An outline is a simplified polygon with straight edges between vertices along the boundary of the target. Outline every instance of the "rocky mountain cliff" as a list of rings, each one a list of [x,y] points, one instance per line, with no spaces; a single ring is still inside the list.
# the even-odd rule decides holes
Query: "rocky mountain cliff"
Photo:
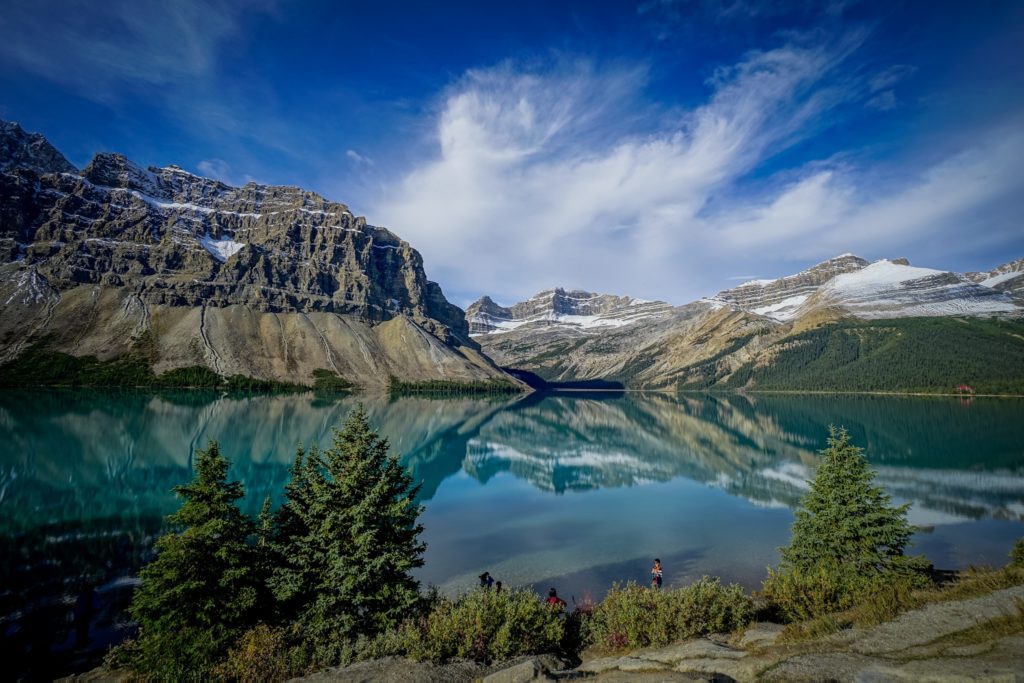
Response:
[[[749,282],[685,306],[664,310],[649,319],[596,330],[586,336],[560,328],[492,321],[489,333],[476,337],[487,354],[502,366],[530,371],[551,382],[610,381],[633,387],[662,388],[677,386],[701,388],[731,381],[734,386],[753,386],[754,373],[750,368],[765,368],[792,357],[792,349],[809,343],[797,336],[824,325],[835,325],[844,321],[961,316],[1021,319],[1024,307],[1008,287],[1018,281],[1019,261],[982,274],[961,274],[910,266],[906,259],[884,260],[873,263],[846,253],[787,277]],[[893,332],[897,345],[911,336]],[[829,355],[825,345],[814,353]],[[851,359],[866,356],[854,350]],[[964,356],[975,351],[965,348]]]
[[[17,124],[3,123],[0,132],[0,362],[15,358],[31,341],[46,339],[54,350],[106,359],[124,354],[144,335],[155,344],[150,353],[156,371],[199,364],[223,373],[308,383],[311,371],[324,368],[358,384],[381,384],[392,374],[403,378],[476,380],[501,375],[472,342],[463,312],[448,302],[437,284],[426,279],[420,254],[398,236],[353,215],[346,206],[300,188],[249,184],[237,188],[172,167],[143,169],[119,154],[99,154],[80,172],[40,135],[26,133]]]
[[[992,270],[983,272],[970,272],[965,274],[966,278],[977,283],[1011,295],[1019,301],[1024,301],[1024,257],[1000,266]]]
[[[709,300],[768,317],[781,322],[792,319],[802,304],[822,285],[838,275],[859,270],[868,265],[867,261],[851,254],[844,254],[818,264],[808,269],[796,274],[775,279],[755,280],[744,283],[734,288],[721,291]]]
[[[543,291],[525,301],[506,307],[498,305],[486,295],[469,306],[466,311],[471,335],[476,335],[508,331],[522,328],[534,330],[553,328],[582,332],[619,327],[637,322],[663,318],[671,313],[672,307],[663,301],[651,301],[629,297],[557,288]]]

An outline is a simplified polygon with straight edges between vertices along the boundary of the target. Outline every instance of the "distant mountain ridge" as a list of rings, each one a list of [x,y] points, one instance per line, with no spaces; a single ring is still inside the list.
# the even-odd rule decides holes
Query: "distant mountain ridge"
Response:
[[[498,305],[486,295],[466,308],[470,334],[476,335],[513,330],[526,326],[534,329],[556,327],[582,331],[627,325],[643,320],[663,317],[671,312],[672,306],[662,301],[651,301],[629,297],[595,293],[582,290],[568,290],[556,288],[543,291],[525,301],[506,307]]]
[[[1023,273],[1002,273],[1010,264],[996,268],[1000,276],[982,277],[911,266],[906,259],[883,259],[872,263],[851,254],[844,254],[818,264],[800,273],[772,280],[756,281],[719,293],[707,301],[765,316],[782,323],[829,309],[862,319],[872,319],[940,315],[1020,315],[1024,309],[1008,292],[993,285],[1008,283]]]
[[[420,254],[395,234],[353,215],[348,207],[297,187],[249,184],[239,188],[189,173],[176,166],[142,168],[120,154],[100,153],[80,172],[40,135],[27,133],[15,123],[2,123],[0,133],[0,363],[14,359],[30,342],[46,339],[53,350],[108,359],[126,353],[144,336],[156,345],[149,354],[157,371],[203,364],[216,372],[306,383],[314,370],[325,369],[359,385],[384,384],[387,378],[477,380],[502,375],[471,340],[463,312],[446,300],[439,286],[426,278]]]
[[[1011,295],[1020,300],[1024,300],[1024,258],[1021,258],[988,271],[982,272],[969,272],[965,274],[968,279],[977,283]]]
[[[667,306],[648,318],[592,329],[586,335],[562,325],[494,324],[486,334],[476,336],[486,353],[502,366],[536,374],[548,381],[563,383],[608,381],[639,388],[705,388],[726,384],[734,388],[756,388],[759,382],[770,382],[775,389],[787,387],[785,377],[767,371],[781,363],[811,363],[812,370],[788,373],[817,388],[828,388],[828,362],[877,364],[883,360],[877,348],[900,357],[899,344],[923,342],[928,334],[970,335],[976,349],[943,343],[928,345],[918,352],[922,363],[932,362],[934,372],[927,377],[914,375],[915,390],[939,379],[941,367],[959,363],[953,356],[1005,349],[991,364],[990,386],[1003,387],[1019,380],[1024,389],[1024,354],[1019,364],[1011,360],[1024,353],[1024,338],[1015,331],[1024,313],[1024,301],[1015,292],[1024,259],[981,273],[964,274],[910,266],[906,258],[873,262],[845,253],[790,276],[745,283],[675,309]],[[884,320],[950,318],[1006,319],[1011,328],[920,325],[884,326]],[[870,364],[863,369],[832,373],[849,385],[865,390],[856,373],[876,373]],[[879,321],[879,326],[856,327],[853,321]],[[897,380],[894,374],[882,388],[892,391]],[[824,325],[823,334],[800,336]],[[974,374],[985,364],[968,363]],[[833,342],[827,337],[833,332],[839,335]]]

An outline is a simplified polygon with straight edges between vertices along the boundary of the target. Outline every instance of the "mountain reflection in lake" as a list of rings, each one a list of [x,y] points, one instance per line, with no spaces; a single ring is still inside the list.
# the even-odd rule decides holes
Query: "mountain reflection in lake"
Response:
[[[56,650],[70,647],[66,613],[83,583],[98,587],[111,640],[116,638],[132,582],[166,516],[178,506],[170,488],[189,479],[194,450],[217,438],[246,489],[245,509],[255,515],[266,495],[278,500],[297,444],[329,446],[332,432],[358,400],[421,484],[427,552],[420,579],[450,592],[468,589],[485,568],[508,585],[556,585],[565,596],[600,595],[613,580],[644,580],[652,557],[664,559],[667,584],[684,583],[706,573],[756,586],[788,537],[793,508],[805,490],[830,424],[846,425],[897,502],[912,501],[911,521],[926,528],[916,538],[917,548],[942,568],[1004,561],[1013,539],[1024,531],[1024,401],[984,399],[967,405],[948,398],[693,395],[678,399],[652,394],[535,395],[517,399],[325,398],[309,394],[230,396],[192,392],[2,391],[0,397],[0,541],[3,551],[0,621],[5,649],[24,654],[29,643],[45,637]]]

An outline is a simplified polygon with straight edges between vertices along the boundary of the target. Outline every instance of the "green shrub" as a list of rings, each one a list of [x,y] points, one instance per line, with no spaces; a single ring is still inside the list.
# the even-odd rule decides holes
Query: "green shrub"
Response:
[[[763,583],[762,594],[778,611],[780,616],[787,622],[805,621],[826,614],[848,609],[855,604],[858,597],[865,592],[865,580],[860,580],[852,573],[834,564],[823,563],[811,569],[793,568],[782,572],[768,568],[768,577]]]
[[[860,602],[854,608],[854,623],[861,626],[870,626],[892,620],[902,612],[918,607],[920,603],[915,594],[922,584],[912,575],[891,577],[885,580],[875,580],[870,586]]]
[[[730,632],[750,622],[753,611],[751,601],[737,584],[722,586],[718,578],[704,577],[685,588],[660,590],[640,586],[631,582],[623,586],[616,584],[585,623],[585,630],[589,641],[602,646],[615,649],[663,646],[678,640],[713,633]]]
[[[1024,567],[1024,536],[1016,541],[1010,553],[1011,560],[1010,565],[1017,567]]]
[[[788,622],[816,620],[840,612],[848,613],[837,622],[841,625],[857,624],[867,626],[890,620],[902,612],[918,606],[920,601],[914,594],[928,582],[916,573],[889,575],[858,575],[847,567],[831,563],[824,563],[810,570],[794,568],[784,572],[776,572],[769,568],[768,576],[763,585],[762,593],[781,618]]]
[[[564,617],[561,611],[550,608],[533,591],[509,591],[501,593],[485,590],[478,590],[454,600],[440,598],[427,615],[404,623],[399,632],[400,644],[398,648],[413,659],[441,662],[456,658],[464,658],[486,663],[505,660],[522,655],[558,651],[564,634]]]
[[[260,624],[242,635],[234,646],[229,650],[225,659],[213,672],[216,678],[247,683],[270,683],[287,680],[304,672],[299,664],[300,655],[297,649],[289,645],[286,630]]]

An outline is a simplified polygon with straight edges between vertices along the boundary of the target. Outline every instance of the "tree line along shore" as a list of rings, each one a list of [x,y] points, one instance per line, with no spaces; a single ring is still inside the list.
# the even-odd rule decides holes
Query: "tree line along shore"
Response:
[[[108,669],[125,669],[144,679],[280,680],[357,661],[393,656],[440,663],[463,659],[490,664],[530,654],[555,653],[571,663],[587,648],[611,652],[663,645],[705,634],[734,632],[757,620],[787,623],[783,637],[799,641],[856,625],[877,624],[923,604],[973,596],[1024,583],[1024,538],[1013,547],[1010,564],[1001,569],[968,571],[939,581],[926,558],[907,553],[915,528],[906,522],[907,505],[894,506],[885,492],[873,483],[874,474],[844,429],[832,429],[813,482],[795,515],[790,542],[755,594],[709,576],[677,589],[614,584],[600,602],[579,604],[571,611],[545,602],[532,591],[479,588],[454,598],[421,588],[411,573],[424,562],[417,488],[358,406],[335,433],[331,449],[297,449],[281,506],[273,511],[268,498],[257,520],[243,514],[236,503],[245,495],[240,484],[226,479],[229,465],[214,441],[197,453],[194,480],[175,489],[183,504],[168,520],[171,529],[157,541],[155,558],[143,570],[129,611],[140,627],[136,636],[111,650],[104,663]]]

